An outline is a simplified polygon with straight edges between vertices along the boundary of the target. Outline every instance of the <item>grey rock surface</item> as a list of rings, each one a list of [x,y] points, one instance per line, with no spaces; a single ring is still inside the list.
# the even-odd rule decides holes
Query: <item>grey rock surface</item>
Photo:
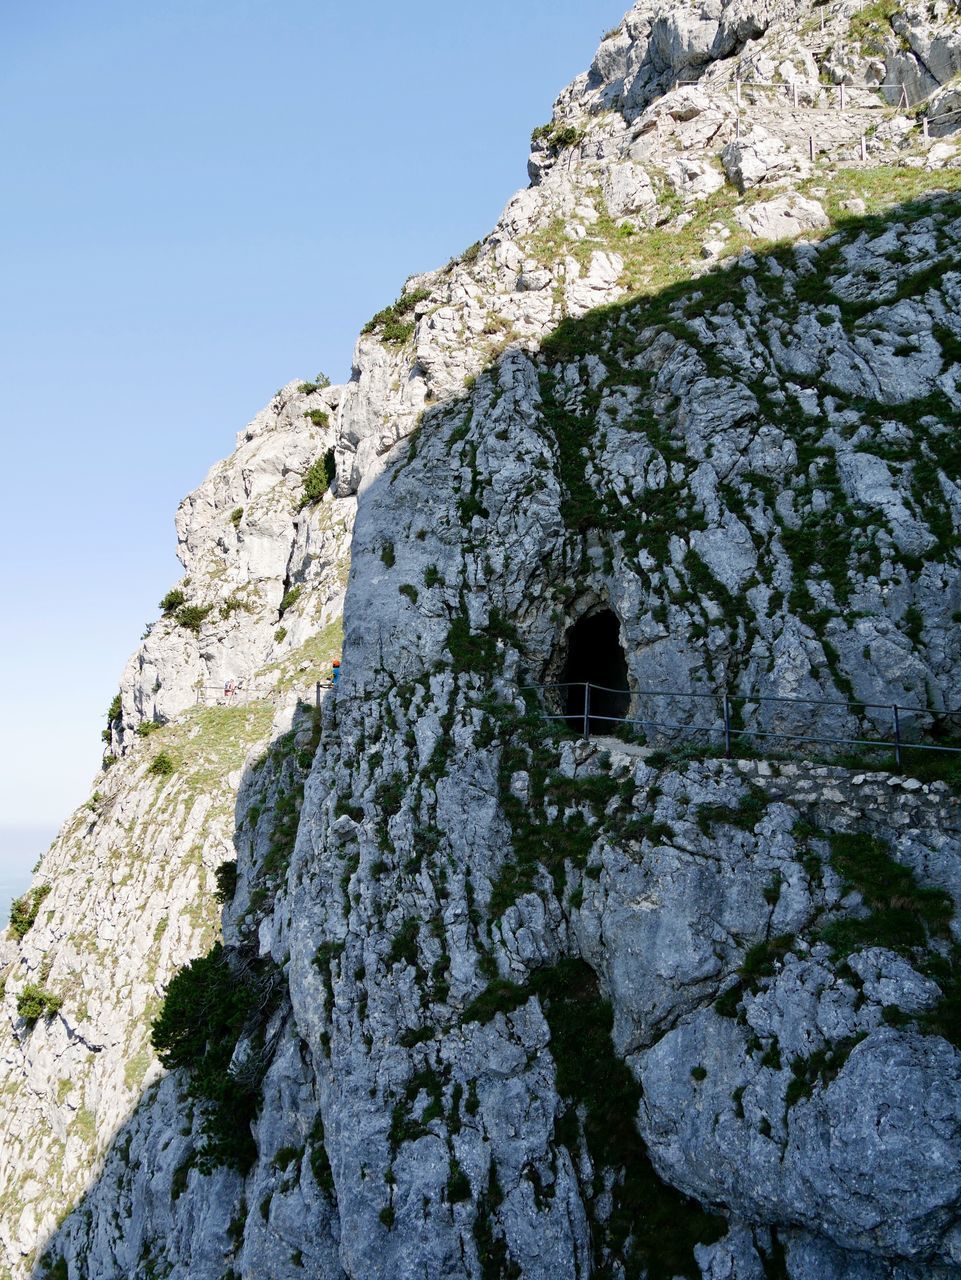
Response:
[[[608,37],[531,142],[531,187],[512,197],[491,234],[445,268],[415,276],[360,336],[348,385],[288,384],[177,514],[184,582],[125,670],[104,775],[41,864],[33,925],[6,944],[0,1063],[0,1275],[191,1280],[699,1276],[706,1280],[959,1280],[961,1276],[961,1061],[954,1022],[961,938],[961,813],[945,783],[889,773],[886,750],[857,770],[782,752],[784,736],[888,739],[896,701],[905,742],[957,729],[949,712],[961,704],[961,474],[953,428],[961,408],[961,219],[953,143],[929,139],[873,87],[904,71],[911,101],[949,102],[958,46],[957,5],[866,15],[845,2],[819,8],[758,0],[666,6],[641,0]],[[171,976],[214,945],[219,926],[236,989],[254,991],[256,1010],[216,1041],[227,1099],[254,1099],[229,1130],[243,1155],[210,1156],[212,1105],[197,1096],[196,1072],[162,1070],[149,1036]],[[609,609],[621,653],[596,652],[590,676],[624,660],[637,741],[556,736],[545,716],[571,709],[534,689],[572,676],[572,627]],[[741,733],[767,733],[771,759],[715,760],[726,689]],[[19,1013],[33,986],[53,1000],[34,1021]],[[337,689],[317,692],[343,642],[344,669]]]

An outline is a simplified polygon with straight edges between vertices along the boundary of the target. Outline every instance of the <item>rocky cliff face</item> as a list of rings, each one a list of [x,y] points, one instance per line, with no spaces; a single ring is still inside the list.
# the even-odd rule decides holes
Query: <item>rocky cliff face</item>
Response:
[[[960,820],[958,796],[915,751],[905,775],[784,756],[784,737],[761,738],[768,759],[717,760],[720,690],[733,698],[735,734],[888,737],[895,702],[909,741],[958,731],[961,522],[961,180],[949,111],[961,50],[959,10],[740,3],[665,8],[637,3],[534,136],[530,188],[514,197],[491,236],[442,270],[414,278],[360,338],[348,386],[287,386],[179,512],[185,578],[125,672],[103,782],[45,859],[7,959],[3,1061],[2,1243],[10,1273],[89,1277],[667,1277],[886,1280],[961,1276]],[[641,734],[597,742],[555,732],[563,701],[539,687],[623,669]],[[349,540],[342,683],[318,708],[315,688],[337,646]],[[613,623],[578,667],[576,629],[605,616]],[[219,894],[224,946],[214,945]]]

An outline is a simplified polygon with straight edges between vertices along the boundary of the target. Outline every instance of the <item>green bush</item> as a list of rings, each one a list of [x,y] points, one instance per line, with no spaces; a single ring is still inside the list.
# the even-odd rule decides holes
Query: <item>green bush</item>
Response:
[[[197,634],[200,630],[201,626],[212,610],[213,606],[185,605],[178,608],[174,616],[177,624]]]
[[[62,1005],[62,999],[54,995],[37,984],[31,983],[24,987],[17,997],[16,1005],[18,1014],[31,1026],[41,1018],[51,1018],[58,1012]]]
[[[304,416],[308,418],[314,426],[325,428],[329,425],[329,413],[323,410],[315,409],[305,411]]]
[[[235,526],[239,526],[244,514],[244,507],[237,507],[232,512],[230,516],[230,522]]]
[[[282,598],[279,608],[279,613],[281,617],[290,609],[294,607],[298,601],[302,593],[303,589],[302,585],[298,585],[289,589]]]
[[[312,394],[317,391],[325,389],[331,385],[330,380],[323,372],[317,374],[316,379],[312,382],[302,382],[298,387],[298,393],[306,395]]]
[[[42,884],[19,898],[14,900],[10,909],[10,929],[15,938],[20,942],[34,924],[41,904],[51,890],[51,886],[47,884]]]
[[[145,721],[138,725],[136,731],[137,736],[146,738],[163,728],[163,725],[156,721]]]
[[[186,601],[186,596],[182,589],[178,588],[174,588],[167,593],[160,602],[160,607],[164,615],[170,615],[176,612]]]
[[[563,126],[554,122],[537,127],[533,131],[531,137],[532,146],[542,140],[551,152],[556,152],[566,147],[575,145],[583,140],[584,132],[571,125]]]
[[[235,894],[238,880],[238,869],[236,860],[228,860],[217,867],[214,873],[217,887],[214,895],[218,902],[225,904],[233,899]]]
[[[448,1202],[453,1204],[471,1199],[471,1184],[466,1174],[455,1158],[452,1157],[447,1187]]]
[[[162,750],[154,758],[149,766],[147,771],[150,775],[164,778],[168,777],[175,771],[176,765],[174,761],[167,752]]]
[[[250,1128],[259,1104],[259,1085],[249,1074],[242,1077],[229,1069],[240,1036],[263,1031],[276,1003],[272,969],[260,962],[229,953],[219,941],[206,956],[194,960],[174,976],[167,988],[160,1014],[153,1023],[151,1039],[161,1061],[169,1069],[182,1069],[190,1074],[189,1094],[209,1104],[202,1123],[206,1142],[198,1165],[204,1173],[223,1163],[247,1172],[257,1155]]]
[[[220,617],[225,620],[231,616],[236,611],[252,612],[251,606],[249,602],[233,592],[222,604],[220,610]]]
[[[401,295],[392,305],[380,311],[363,327],[362,334],[368,334],[378,331],[382,340],[395,345],[403,345],[413,335],[415,324],[413,319],[404,319],[422,302],[429,298],[429,289],[419,289]]]
[[[931,937],[947,937],[954,910],[953,901],[944,890],[919,886],[913,871],[894,860],[882,842],[868,833],[836,833],[830,836],[831,864],[841,877],[846,891],[853,889],[860,893],[870,914],[863,918],[844,917],[828,924],[821,935],[834,949],[837,956],[843,957],[863,947],[882,946],[911,958],[913,952],[926,947]]]
[[[275,632],[274,638],[276,643],[282,643],[285,639],[288,633],[287,627],[280,626]]]
[[[107,713],[107,718],[108,724],[111,724],[120,718],[122,709],[122,701],[120,692],[118,691],[112,700]]]
[[[333,448],[327,450],[323,457],[314,462],[305,474],[304,481],[304,488],[300,503],[300,509],[323,498],[330,488],[334,480],[336,472]]]

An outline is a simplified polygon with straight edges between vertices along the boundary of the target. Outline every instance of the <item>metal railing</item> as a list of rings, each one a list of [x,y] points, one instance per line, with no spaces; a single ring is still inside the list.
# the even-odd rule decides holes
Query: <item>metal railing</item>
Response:
[[[902,768],[905,750],[935,752],[961,756],[961,747],[916,740],[923,721],[931,722],[931,728],[953,721],[961,728],[961,709],[940,711],[903,704],[754,695],[735,695],[726,690],[710,692],[614,688],[581,681],[523,686],[519,692],[545,694],[565,709],[544,714],[545,720],[561,721],[590,739],[594,724],[629,725],[639,728],[645,739],[663,740],[666,732],[684,735],[716,735],[722,739],[726,756],[730,759],[736,738],[782,739],[788,742],[837,746],[860,746],[893,751],[898,770]],[[861,734],[796,732],[789,727],[778,726],[772,716],[758,726],[744,725],[745,714],[757,714],[766,708],[829,708],[844,721],[856,720]],[[713,722],[706,725],[631,713],[644,700],[670,700],[675,704],[689,699],[700,705],[712,701],[717,709]],[[891,737],[868,736],[864,724],[884,719],[891,725]],[[611,714],[610,698],[623,700],[624,714]]]
[[[196,686],[196,700],[198,705],[209,706],[245,706],[257,702],[267,702],[284,703],[289,701],[296,690],[289,687],[280,689],[276,685],[260,686],[242,681],[234,683],[203,685]],[[315,681],[313,688],[315,705],[320,706],[324,692],[334,687],[331,680]]]
[[[705,77],[701,79],[675,80],[672,87],[676,90],[681,87],[699,87],[717,91],[726,90],[732,94],[736,113],[736,134],[740,137],[740,116],[743,108],[749,114],[752,103],[745,104],[742,95],[744,89],[761,90],[788,97],[794,110],[802,114],[806,111],[832,109],[829,103],[821,105],[815,99],[806,82],[795,81],[789,82],[755,81],[738,78],[722,81]],[[869,105],[862,102],[857,105],[856,110],[869,111],[885,105],[905,114],[921,132],[925,140],[929,140],[931,128],[961,115],[961,109],[929,113],[931,94],[912,103],[904,82],[880,83],[859,87],[862,93],[880,92],[884,90],[899,90],[898,103],[886,102]],[[816,86],[818,97],[832,98],[835,89],[837,109],[843,113],[847,108],[851,87],[842,83],[835,86],[826,86],[819,83]],[[866,138],[861,138],[861,159],[866,160]],[[813,159],[815,135],[810,138]]]

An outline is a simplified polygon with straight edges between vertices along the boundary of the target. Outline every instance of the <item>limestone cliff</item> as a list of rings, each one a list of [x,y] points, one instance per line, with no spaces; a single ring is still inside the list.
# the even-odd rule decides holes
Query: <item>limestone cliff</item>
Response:
[[[350,383],[288,385],[180,509],[178,533],[185,576],[128,666],[109,724],[109,764],[89,806],[66,825],[20,913],[5,980],[0,1237],[10,1274],[76,1277],[504,1277],[903,1280],[961,1277],[961,813],[957,794],[919,750],[894,774],[877,752],[853,769],[784,737],[888,739],[894,703],[907,742],[956,736],[960,689],[961,168],[953,140],[961,23],[956,5],[661,4],[640,0],[533,136],[530,188],[512,198],[493,233],[442,270],[413,278],[359,339]],[[542,687],[622,663],[639,732],[592,742],[547,717],[577,709]],[[344,679],[316,704],[344,604]],[[575,662],[577,627],[611,620],[588,665]],[[718,759],[721,693],[744,759]]]

